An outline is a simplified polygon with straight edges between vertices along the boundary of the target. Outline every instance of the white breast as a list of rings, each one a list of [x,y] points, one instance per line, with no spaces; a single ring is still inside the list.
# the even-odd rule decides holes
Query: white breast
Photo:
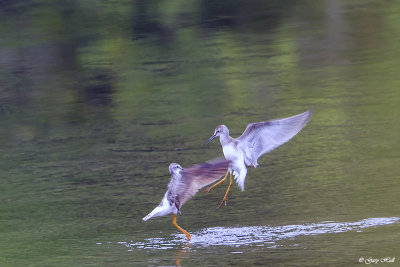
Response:
[[[235,161],[240,157],[241,151],[237,151],[235,146],[232,144],[228,144],[223,147],[223,151],[224,155],[227,160]]]
[[[223,147],[223,152],[226,159],[232,161],[231,166],[231,170],[232,170],[239,173],[241,171],[240,170],[244,164],[243,152],[239,149],[233,144],[232,143]],[[235,176],[238,174],[234,173]]]

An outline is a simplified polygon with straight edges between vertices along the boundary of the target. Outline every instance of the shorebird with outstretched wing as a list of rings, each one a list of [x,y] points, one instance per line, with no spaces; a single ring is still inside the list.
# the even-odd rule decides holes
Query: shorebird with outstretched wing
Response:
[[[305,112],[291,117],[254,123],[249,124],[241,136],[235,139],[229,136],[229,129],[224,125],[217,126],[213,135],[208,139],[207,144],[211,142],[214,138],[219,136],[225,158],[232,162],[227,173],[219,182],[208,188],[208,192],[227,179],[228,173],[230,173],[230,183],[223,199],[218,209],[227,201],[227,196],[233,182],[232,177],[232,172],[240,189],[243,191],[247,172],[246,166],[258,167],[257,159],[262,155],[269,152],[274,149],[287,142],[292,138],[305,126],[312,116],[312,111],[309,110]]]
[[[171,175],[171,179],[166,192],[160,204],[151,212],[142,219],[145,221],[154,217],[167,215],[173,212],[173,225],[186,235],[187,239],[190,240],[191,236],[188,232],[179,226],[176,222],[176,215],[181,213],[181,209],[182,205],[197,193],[199,189],[216,181],[224,175],[230,165],[230,161],[222,158],[209,161],[205,163],[192,166],[192,167],[183,169],[178,163],[170,163],[169,170]]]

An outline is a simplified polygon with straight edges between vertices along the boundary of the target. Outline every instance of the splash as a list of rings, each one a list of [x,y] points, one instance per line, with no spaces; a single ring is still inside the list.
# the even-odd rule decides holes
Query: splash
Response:
[[[192,238],[190,242],[191,248],[195,247],[202,248],[214,246],[228,246],[235,247],[255,245],[258,246],[276,247],[276,242],[287,239],[293,239],[299,236],[312,236],[316,235],[340,233],[352,231],[362,232],[363,229],[396,223],[400,223],[400,218],[396,217],[387,217],[385,218],[370,218],[355,222],[341,222],[327,221],[318,223],[278,226],[259,226],[237,227],[216,227],[203,229],[191,234]],[[118,244],[124,245],[131,250],[142,250],[146,249],[155,250],[166,250],[171,249],[178,245],[186,243],[186,237],[182,234],[172,234],[170,238],[151,238],[136,242],[118,242]]]

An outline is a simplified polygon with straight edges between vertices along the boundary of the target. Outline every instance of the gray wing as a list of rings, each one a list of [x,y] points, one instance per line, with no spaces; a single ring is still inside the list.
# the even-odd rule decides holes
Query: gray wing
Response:
[[[245,161],[246,165],[250,165],[257,166],[257,159],[262,155],[270,151],[287,142],[297,134],[308,122],[312,115],[312,111],[309,110],[305,112],[288,118],[272,120],[263,122],[249,124],[243,134],[238,139],[240,148],[244,151]]]
[[[181,171],[181,180],[180,182],[182,186],[177,191],[179,197],[180,205],[181,206],[198,192],[199,189],[216,181],[222,177],[227,171],[231,161],[228,161],[223,158],[218,158],[220,159],[215,159],[202,164],[195,165],[189,168],[185,168],[185,169]]]

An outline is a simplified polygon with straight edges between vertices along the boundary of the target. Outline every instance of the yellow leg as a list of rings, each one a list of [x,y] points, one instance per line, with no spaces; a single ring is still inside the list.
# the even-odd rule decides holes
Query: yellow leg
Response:
[[[219,181],[212,186],[205,190],[208,192],[209,192],[217,186],[219,185],[226,180],[229,172],[229,170],[224,177],[224,178]]]
[[[188,240],[189,242],[191,238],[191,235],[185,230],[178,225],[177,226],[176,219],[176,214],[173,214],[173,225],[178,228],[181,232],[185,234]]]
[[[230,175],[230,182],[225,195],[222,201],[218,207],[219,209],[224,203],[226,206],[227,196],[233,183],[232,174],[231,172]]]

